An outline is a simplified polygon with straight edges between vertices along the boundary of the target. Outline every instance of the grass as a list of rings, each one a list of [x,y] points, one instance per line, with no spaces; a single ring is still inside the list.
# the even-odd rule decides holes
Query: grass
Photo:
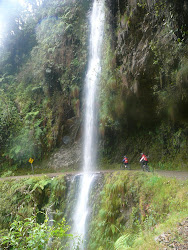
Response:
[[[116,249],[159,249],[158,244],[155,240],[155,237],[172,228],[176,229],[177,223],[186,218],[188,211],[188,201],[187,197],[188,189],[188,181],[180,181],[171,178],[161,177],[154,173],[148,173],[137,171],[119,171],[109,174],[106,179],[104,187],[101,193],[98,214],[95,210],[96,216],[92,221],[91,236],[91,241],[90,246],[92,246],[93,241],[97,241],[97,245],[103,247],[100,249],[113,249],[112,245],[107,243],[106,239],[111,238],[111,241],[117,242],[117,244],[125,244],[121,247]],[[130,241],[126,241],[122,236],[124,235],[128,235]],[[123,238],[118,242],[117,240],[121,237]],[[116,230],[117,227],[120,230]]]
[[[177,223],[182,221],[187,217],[188,211],[188,181],[179,181],[171,178],[161,177],[154,173],[147,173],[139,171],[115,171],[115,172],[105,174],[104,186],[99,196],[99,201],[95,200],[96,210],[92,212],[95,216],[92,220],[92,225],[90,230],[91,234],[90,239],[90,246],[96,246],[88,249],[98,249],[101,245],[102,249],[114,249],[114,244],[121,236],[126,235],[127,237],[122,238],[125,242],[121,241],[117,244],[127,244],[127,248],[121,248],[124,249],[159,249],[158,243],[155,241],[155,237],[171,229],[175,236]],[[62,186],[58,179],[50,180],[42,179],[29,179],[33,186],[37,184],[38,189],[35,188],[36,191],[43,190],[43,186],[47,186],[51,183],[56,186],[57,185]],[[13,194],[10,194],[11,202],[18,196],[23,194],[16,192],[15,186],[12,190]],[[30,185],[21,180],[17,191],[22,190],[21,186],[25,186]],[[53,197],[57,200],[57,195],[55,192]],[[112,165],[114,168],[119,166],[119,164]],[[16,208],[17,201],[13,204]],[[4,210],[6,211],[8,206],[7,204]],[[9,199],[7,199],[8,204],[10,205]],[[17,186],[16,182],[12,182]],[[36,193],[36,197],[38,197],[38,193]],[[129,241],[126,240],[128,236]],[[38,169],[42,171],[44,169]],[[28,206],[29,211],[30,207]]]
[[[5,169],[0,172],[0,177],[17,176],[28,175],[39,174],[56,173],[63,172],[61,173],[70,172],[74,172],[75,170],[75,166],[73,165],[68,167],[64,167],[56,169],[47,167],[46,168],[47,164],[45,165],[46,164],[37,165],[33,164],[33,172],[31,166],[30,167],[29,162],[27,166],[17,167],[13,167],[9,169]]]
[[[178,242],[180,242],[184,239],[180,239],[177,235],[177,227],[179,223],[187,218],[187,211],[183,211],[178,213],[175,212],[169,215],[167,219],[163,222],[158,224],[154,227],[152,231],[141,232],[139,236],[135,241],[133,245],[130,249],[139,249],[141,250],[150,249],[152,250],[161,249],[161,245],[155,241],[156,237],[166,232],[171,232],[172,236],[174,236]]]

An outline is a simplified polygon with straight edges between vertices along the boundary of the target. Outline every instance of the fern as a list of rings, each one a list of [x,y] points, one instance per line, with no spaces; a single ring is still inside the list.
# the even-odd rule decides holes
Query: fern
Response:
[[[129,239],[130,236],[127,234],[126,235],[122,235],[115,243],[114,246],[115,250],[125,250],[130,248],[128,243]]]

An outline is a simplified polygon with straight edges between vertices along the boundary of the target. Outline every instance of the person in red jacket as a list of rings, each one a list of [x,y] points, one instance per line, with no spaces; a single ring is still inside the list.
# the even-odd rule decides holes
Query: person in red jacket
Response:
[[[128,159],[125,154],[123,161],[122,159],[123,164],[124,163],[126,169],[128,166]]]
[[[141,153],[141,157],[140,160],[142,168],[144,164],[146,167],[148,163],[148,160],[145,154],[143,153]]]

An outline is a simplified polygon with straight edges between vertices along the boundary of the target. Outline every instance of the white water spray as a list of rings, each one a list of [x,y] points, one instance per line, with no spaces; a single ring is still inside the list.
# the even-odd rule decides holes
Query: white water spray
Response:
[[[94,175],[88,172],[95,170],[96,158],[97,131],[97,102],[98,84],[100,79],[101,65],[101,52],[103,36],[104,24],[104,0],[94,0],[94,1],[90,18],[90,24],[91,28],[90,35],[89,60],[88,69],[86,76],[85,83],[85,108],[84,131],[84,136],[83,159],[83,169],[84,173],[81,179],[79,194],[73,220],[73,224],[74,223],[72,232],[80,235],[83,241],[85,240],[86,228],[86,220],[88,212],[88,201],[89,193],[92,182],[94,179]],[[84,244],[82,244],[81,248],[84,249]]]

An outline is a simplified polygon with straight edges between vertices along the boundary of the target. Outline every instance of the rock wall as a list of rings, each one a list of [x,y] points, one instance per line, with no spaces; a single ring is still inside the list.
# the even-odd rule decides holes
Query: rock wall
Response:
[[[142,120],[150,118],[150,122],[154,121],[155,122],[157,118],[156,111],[159,105],[158,97],[155,94],[155,92],[164,90],[168,85],[173,84],[176,89],[177,85],[176,80],[173,74],[180,66],[182,59],[187,48],[187,44],[188,38],[187,34],[188,16],[187,17],[188,3],[185,1],[134,1],[123,1],[119,0],[117,4],[119,3],[119,8],[116,15],[117,23],[117,44],[116,48],[117,62],[117,67],[119,67],[119,71],[123,86],[128,89],[129,95],[136,95],[137,99],[138,99],[139,111],[135,110],[137,117]],[[143,118],[138,115],[143,108]]]
[[[136,147],[135,155],[144,150],[155,158],[155,151],[160,155],[170,155],[172,151],[174,155],[180,152],[182,147],[178,141],[179,140],[187,142],[188,115],[186,111],[188,107],[188,66],[187,62],[188,56],[188,10],[188,5],[187,1],[171,1],[137,0],[133,1],[127,0],[122,0],[112,1],[108,0],[107,5],[109,9],[109,26],[105,31],[111,45],[106,53],[111,53],[108,63],[106,63],[104,69],[106,76],[102,89],[101,107],[101,125],[103,128],[102,133],[104,141],[104,152],[113,153],[118,147],[118,151],[122,151],[121,156],[125,151],[129,153]],[[134,145],[130,145],[136,139],[133,137],[140,138],[141,145],[137,147],[138,142]],[[150,141],[156,142],[156,146],[152,153]],[[119,139],[124,141],[123,149],[119,149],[120,143]],[[144,138],[139,136],[145,133]],[[125,146],[126,140],[130,143]],[[115,145],[113,149],[109,149]]]

